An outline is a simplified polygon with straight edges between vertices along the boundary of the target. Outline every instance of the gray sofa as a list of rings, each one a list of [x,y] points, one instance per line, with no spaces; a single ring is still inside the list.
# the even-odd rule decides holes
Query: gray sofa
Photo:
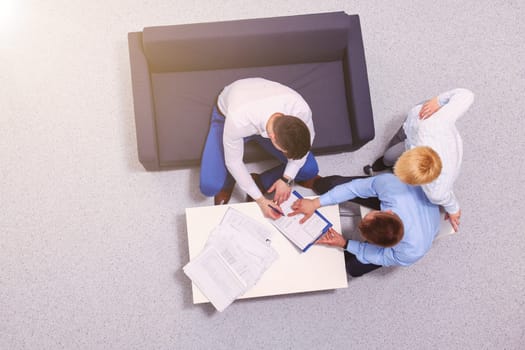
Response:
[[[199,164],[209,125],[211,111],[222,88],[238,79],[248,77],[262,77],[282,83],[298,91],[312,108],[316,137],[311,150],[316,154],[323,154],[353,151],[374,138],[374,128],[368,81],[360,24],[358,15],[348,15],[343,12],[207,23],[152,27],[128,35],[139,160],[147,170],[171,169]],[[245,147],[245,162],[264,159],[268,155],[254,144]]]

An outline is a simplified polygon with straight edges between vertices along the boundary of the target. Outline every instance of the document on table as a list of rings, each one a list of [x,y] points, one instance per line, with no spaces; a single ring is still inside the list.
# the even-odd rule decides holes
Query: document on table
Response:
[[[222,311],[236,299],[254,286],[264,273],[278,257],[278,253],[271,246],[271,231],[257,221],[230,207],[226,212],[220,224],[214,228],[209,237],[202,252],[183,267],[185,273],[218,310]]]
[[[313,243],[325,233],[332,225],[321,213],[316,210],[312,216],[305,222],[301,224],[298,222],[305,216],[301,214],[289,217],[288,214],[293,212],[292,205],[297,199],[303,198],[297,191],[293,191],[288,200],[282,203],[281,207],[285,215],[276,220],[271,221],[279,230],[286,237],[300,249],[304,252],[310,248]]]

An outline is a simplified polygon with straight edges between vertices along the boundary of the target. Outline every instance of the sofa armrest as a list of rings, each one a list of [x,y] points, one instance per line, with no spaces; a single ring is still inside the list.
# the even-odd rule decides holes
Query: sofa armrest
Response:
[[[138,32],[128,33],[128,39],[132,85],[138,152],[139,160],[147,170],[159,170],[159,158],[155,120],[155,111],[153,99],[153,94],[148,63],[143,51],[142,42],[142,33]]]
[[[369,86],[360,22],[358,15],[349,16],[348,44],[343,59],[343,65],[344,69],[348,108],[350,115],[350,119],[352,134],[353,150],[358,149],[366,143],[374,138],[375,134]]]

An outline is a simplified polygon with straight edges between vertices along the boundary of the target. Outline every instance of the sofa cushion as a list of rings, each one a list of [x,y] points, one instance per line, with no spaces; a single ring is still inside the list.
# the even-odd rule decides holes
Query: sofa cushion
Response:
[[[211,112],[217,97],[223,87],[238,79],[256,76],[279,82],[296,90],[302,95],[311,107],[316,135],[313,146],[313,152],[328,149],[332,151],[347,150],[352,141],[345,90],[342,65],[341,61],[311,63],[202,71],[185,72],[157,73],[152,74],[152,83],[155,108],[159,155],[159,160],[161,167],[185,164],[190,165],[197,163],[200,158],[208,131]],[[249,154],[255,153],[246,148],[245,157],[247,161],[256,160]]]

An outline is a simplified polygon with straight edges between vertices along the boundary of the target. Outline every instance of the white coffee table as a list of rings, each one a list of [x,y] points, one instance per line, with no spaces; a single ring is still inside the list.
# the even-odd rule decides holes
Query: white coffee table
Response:
[[[345,268],[343,251],[337,248],[318,245],[314,245],[307,252],[302,253],[275,228],[263,215],[255,202],[216,206],[186,208],[186,215],[189,251],[190,260],[198,255],[204,246],[209,234],[214,227],[218,225],[227,209],[230,206],[256,219],[267,226],[273,233],[271,245],[275,248],[280,256],[265,273],[256,285],[239,298],[247,298],[316,291],[343,288],[348,286]],[[319,211],[333,224],[335,229],[340,232],[341,228],[338,205],[322,207]],[[193,299],[194,304],[208,302],[208,300],[193,283],[192,285]]]

